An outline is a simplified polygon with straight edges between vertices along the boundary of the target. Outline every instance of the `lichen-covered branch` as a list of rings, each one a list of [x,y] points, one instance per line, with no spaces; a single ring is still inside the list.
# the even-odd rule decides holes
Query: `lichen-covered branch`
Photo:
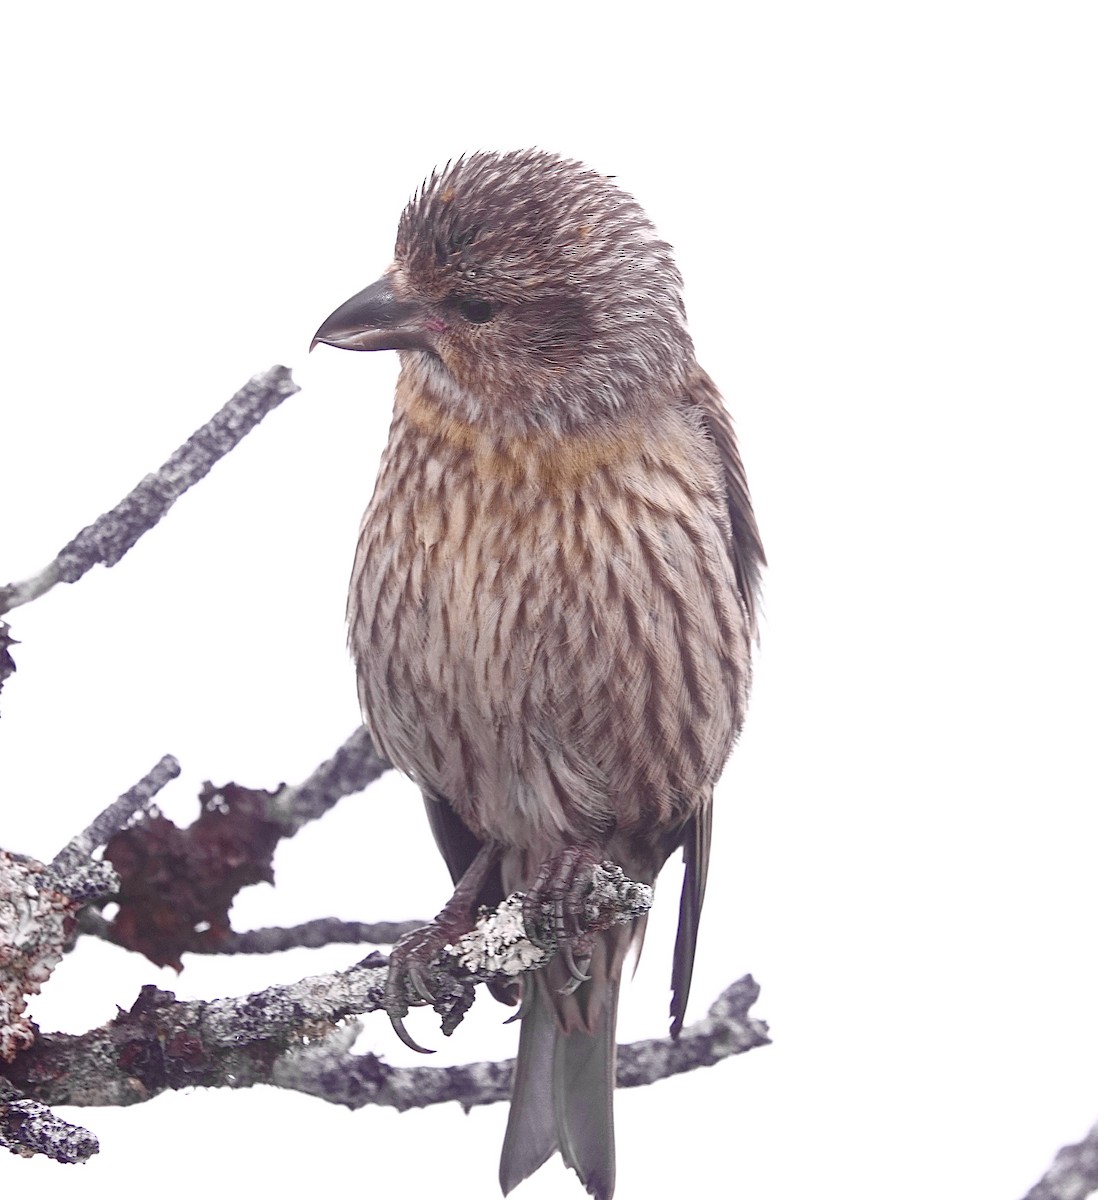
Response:
[[[387,994],[386,1008],[402,1040],[416,1048],[399,1022],[412,1005],[423,1004],[427,995],[434,1010],[442,1019],[442,1031],[449,1036],[458,1026],[473,1003],[475,983],[512,984],[518,975],[544,966],[558,951],[571,952],[570,940],[563,942],[558,900],[550,894],[539,895],[536,902],[524,892],[514,892],[493,909],[481,909],[473,927],[451,944],[445,943],[426,961],[417,961],[417,970],[400,972],[400,986]],[[619,866],[608,861],[593,867],[574,917],[574,934],[583,937],[616,924],[631,922],[649,912],[653,897],[653,887],[627,879]],[[433,944],[439,927],[433,925],[408,936],[412,946],[402,943],[395,948],[418,956]]]
[[[1094,1124],[1081,1142],[1063,1147],[1056,1155],[1053,1162],[1041,1180],[1025,1195],[1024,1200],[1084,1200],[1098,1191],[1098,1124]]]
[[[108,864],[92,858],[94,852],[138,813],[147,809],[154,795],[180,771],[174,759],[166,756],[139,782],[105,810],[47,866],[33,859],[0,850],[0,1146],[21,1155],[42,1154],[61,1162],[81,1162],[99,1150],[94,1135],[55,1116],[37,1099],[24,1093],[7,1077],[10,1065],[33,1049],[39,1033],[25,1014],[27,999],[37,993],[61,960],[81,908],[91,900],[110,893],[118,886],[118,876]]]
[[[101,813],[92,824],[65,847],[48,867],[29,858],[0,851],[0,1062],[10,1062],[33,1044],[36,1031],[24,1014],[28,997],[37,993],[62,958],[80,908],[89,901],[114,891],[120,881],[109,865],[91,858],[94,851],[148,805],[152,798],[180,770],[174,759],[166,757],[132,788]]]
[[[28,998],[39,991],[63,956],[67,932],[80,905],[50,883],[45,866],[37,861],[0,851],[0,1063],[12,1061],[18,1053],[34,1043],[34,1028],[25,1013]]]
[[[272,409],[299,390],[286,367],[276,366],[250,380],[212,418],[181,445],[156,472],[145,477],[120,503],[77,534],[42,572],[32,578],[0,588],[0,615],[36,598],[60,582],[75,582],[96,564],[115,565],[141,537],[161,519],[183,493],[202,479],[216,462],[230,452]]]
[[[269,1081],[275,1059],[287,1049],[328,1033],[346,1017],[375,1010],[380,1004],[387,972],[384,957],[376,955],[346,971],[315,976],[239,998],[181,1002],[172,993],[146,985],[132,1008],[103,1026],[80,1035],[40,1034],[32,1048],[19,1056],[6,1072],[11,1083],[26,1095],[49,1105],[126,1105],[142,1102],[166,1090],[197,1086],[241,1087]]]
[[[456,1100],[466,1108],[507,1099],[514,1060],[441,1068],[394,1068],[372,1054],[356,1055],[349,1052],[359,1026],[339,1024],[350,1016],[380,1008],[387,970],[381,957],[375,955],[345,972],[318,976],[239,999],[179,1003],[171,993],[146,986],[133,1007],[105,1026],[82,1035],[42,1034],[34,1048],[12,1064],[11,1081],[24,1095],[50,1105],[127,1105],[142,1102],[166,1090],[197,1086],[238,1088],[268,1082],[353,1108],[373,1103],[403,1110]],[[617,1082],[624,1087],[638,1086],[705,1066],[769,1043],[766,1024],[748,1014],[760,991],[749,975],[728,987],[702,1020],[685,1028],[677,1041],[658,1039],[621,1047]]]
[[[40,1154],[62,1163],[81,1163],[99,1151],[98,1141],[93,1134],[58,1117],[42,1104],[26,1097],[0,1077],[0,1147],[8,1149],[11,1153],[26,1157]]]
[[[29,1098],[51,1105],[132,1104],[166,1089],[193,1086],[243,1086],[272,1080],[276,1058],[286,1051],[330,1034],[342,1020],[384,1007],[387,964],[383,956],[373,955],[349,970],[312,977],[238,999],[180,1002],[171,993],[147,986],[131,1010],[103,1026],[82,1035],[41,1034],[5,1070],[8,1080]],[[442,981],[441,991],[450,996],[483,980],[512,981],[523,962],[536,967],[552,953],[551,949],[537,958],[523,954],[512,939],[510,951],[500,960],[497,947],[482,946],[472,973],[464,964],[472,948],[464,938],[464,945],[443,950],[432,967],[432,979]],[[592,889],[593,900],[579,920],[581,933],[623,918],[638,905],[638,886],[613,869],[601,872]],[[480,924],[482,941],[499,940],[491,914],[485,914]],[[515,907],[515,896],[501,905]]]
[[[514,1060],[482,1062],[447,1068],[424,1067],[394,1068],[372,1054],[351,1054],[351,1048],[360,1027],[353,1022],[325,1039],[285,1055],[275,1062],[270,1082],[354,1109],[371,1104],[388,1106],[403,1111],[454,1100],[467,1109],[509,1099]],[[728,987],[710,1008],[706,1018],[684,1028],[678,1039],[660,1038],[620,1046],[618,1056],[617,1086],[622,1087],[644,1086],[670,1076],[713,1065],[724,1058],[770,1044],[766,1023],[749,1013],[759,994],[759,985],[747,975]]]

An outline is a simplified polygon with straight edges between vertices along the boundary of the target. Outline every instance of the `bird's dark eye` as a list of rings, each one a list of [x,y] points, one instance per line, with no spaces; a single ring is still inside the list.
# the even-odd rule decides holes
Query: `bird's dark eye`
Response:
[[[488,301],[482,299],[465,297],[458,300],[457,304],[458,310],[463,318],[467,321],[474,324],[482,324],[492,320],[496,313],[496,307]]]

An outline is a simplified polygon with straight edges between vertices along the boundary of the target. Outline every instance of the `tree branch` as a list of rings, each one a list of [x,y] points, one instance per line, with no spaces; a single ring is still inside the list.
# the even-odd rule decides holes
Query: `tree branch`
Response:
[[[373,1054],[352,1055],[351,1048],[361,1025],[353,1021],[320,1042],[287,1054],[274,1062],[271,1083],[354,1109],[370,1104],[389,1106],[401,1111],[455,1100],[465,1109],[509,1099],[514,1059],[442,1068],[429,1067],[393,1068]],[[748,975],[733,983],[716,999],[705,1018],[685,1028],[678,1039],[662,1038],[620,1046],[618,1056],[617,1087],[643,1086],[671,1076],[714,1064],[723,1059],[770,1043],[766,1023],[748,1014],[759,995],[759,985]]]
[[[61,1162],[81,1162],[98,1151],[98,1142],[90,1132],[65,1122],[5,1078],[4,1063],[11,1063],[35,1044],[38,1029],[24,1016],[27,998],[38,992],[62,957],[79,910],[90,900],[112,892],[118,885],[118,876],[108,864],[91,858],[94,851],[138,813],[148,808],[153,796],[180,771],[175,759],[166,756],[141,780],[105,810],[46,866],[32,859],[0,850],[0,1145],[22,1156],[40,1153]]]
[[[39,991],[63,956],[77,913],[88,901],[116,890],[119,878],[110,865],[90,857],[96,849],[150,803],[153,796],[180,770],[174,759],[167,756],[140,781],[105,810],[58,854],[48,867],[32,859],[0,850],[0,1063],[9,1062],[34,1042],[36,1030],[24,1016],[27,998]]]
[[[1024,1200],[1082,1200],[1098,1191],[1098,1124],[1094,1124],[1081,1142],[1063,1147],[1056,1155],[1053,1162],[1041,1180],[1025,1195]]]
[[[326,762],[322,763],[303,783],[284,787],[268,801],[267,817],[284,828],[284,836],[291,836],[307,823],[321,817],[342,798],[362,790],[392,766],[376,749],[366,729],[360,726]]]
[[[386,959],[376,954],[345,971],[316,976],[237,999],[179,1002],[172,993],[147,986],[129,1012],[84,1035],[39,1034],[4,1073],[25,1097],[50,1105],[127,1104],[145,1100],[167,1089],[194,1086],[243,1086],[272,1081],[276,1060],[284,1053],[330,1034],[344,1019],[385,1007]],[[442,950],[430,968],[432,983],[440,985],[435,1006],[451,1028],[470,1003],[475,982],[513,980],[520,971],[542,967],[556,949],[550,945],[520,947],[525,934],[515,931],[513,913],[521,908],[522,894],[514,894],[495,910],[483,913],[475,932]],[[607,864],[597,872],[580,921],[580,933],[631,918],[650,902],[650,890],[623,878],[619,869]],[[701,1064],[693,1037],[657,1056],[649,1048],[646,1062],[631,1069],[660,1075]],[[736,1038],[716,1037],[707,1029],[701,1041],[720,1057],[732,1051]],[[758,1024],[751,1036],[756,1041],[766,1030]],[[744,1003],[742,988],[730,1012]]]
[[[144,954],[154,963],[181,968],[182,953],[262,953],[302,945],[390,941],[395,925],[376,931],[369,925],[328,920],[288,930],[273,929],[241,934],[231,929],[229,909],[240,888],[263,880],[273,882],[273,856],[280,838],[293,836],[306,822],[319,818],[346,795],[363,789],[389,766],[361,728],[303,782],[271,792],[230,783],[217,787],[207,782],[200,791],[198,819],[183,829],[162,815],[154,815],[112,837],[104,854],[117,873],[118,912],[109,923],[94,911],[82,914],[79,930]],[[407,925],[394,934],[403,936]]]
[[[137,783],[97,816],[87,828],[71,840],[54,858],[50,870],[58,884],[74,899],[88,898],[79,895],[77,890],[89,867],[105,865],[89,863],[92,853],[125,827],[136,814],[147,810],[153,797],[169,782],[180,774],[180,765],[171,755],[164,757]],[[117,887],[116,876],[104,887],[89,895],[101,895]]]
[[[0,1146],[26,1158],[40,1153],[58,1162],[69,1163],[83,1162],[99,1151],[98,1141],[90,1132],[60,1119],[41,1103],[27,1098],[0,1077]]]
[[[10,628],[5,621],[0,620],[0,689],[4,682],[16,669],[15,663],[10,652],[10,647],[17,643],[10,635]]]
[[[142,1102],[166,1090],[197,1086],[242,1087],[269,1081],[274,1060],[288,1048],[327,1034],[344,1018],[380,1008],[387,971],[384,956],[374,955],[346,971],[308,977],[294,984],[277,986],[245,997],[185,1002],[177,1001],[173,993],[146,985],[131,1008],[105,1025],[81,1035],[39,1034],[33,1047],[21,1054],[6,1072],[11,1082],[29,1097],[50,1105],[127,1105]]]
[[[166,1090],[197,1086],[238,1088],[268,1082],[353,1108],[375,1103],[403,1110],[456,1100],[466,1108],[508,1098],[514,1060],[441,1068],[393,1068],[372,1054],[350,1054],[359,1023],[338,1027],[347,1017],[381,1008],[387,971],[383,957],[374,955],[347,971],[317,976],[238,999],[180,1002],[169,992],[146,986],[131,1009],[100,1028],[81,1035],[41,1034],[33,1048],[19,1057],[9,1072],[12,1083],[27,1097],[49,1105],[101,1106],[138,1104]],[[748,1015],[760,989],[748,975],[730,986],[716,1001],[705,1018],[687,1027],[676,1041],[658,1038],[620,1048],[618,1086],[633,1087],[716,1063],[722,1059],[770,1043],[765,1022]]]
[[[298,948],[314,949],[335,944],[360,945],[390,945],[425,924],[424,920],[365,922],[341,920],[337,918],[319,918],[289,927],[268,927],[242,932],[230,930],[214,941],[196,935],[193,942],[185,947],[185,952],[205,955],[268,954]],[[108,919],[94,909],[85,909],[78,918],[79,932],[127,948],[131,948]]]
[[[276,366],[250,380],[212,418],[181,445],[155,473],[147,476],[117,505],[77,534],[45,569],[32,578],[0,588],[0,615],[41,596],[59,582],[74,583],[96,564],[115,565],[141,537],[161,519],[184,492],[201,480],[218,460],[230,452],[273,408],[300,389],[293,381],[288,367]]]

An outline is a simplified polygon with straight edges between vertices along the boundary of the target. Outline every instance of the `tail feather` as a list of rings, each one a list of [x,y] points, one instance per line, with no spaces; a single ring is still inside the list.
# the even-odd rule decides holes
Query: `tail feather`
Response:
[[[609,993],[590,1033],[578,1030],[559,1036],[554,1060],[553,1089],[557,1134],[563,1159],[577,1174],[591,1195],[601,1200],[608,1200],[613,1195],[615,1179],[615,1147],[613,1121],[613,1095],[616,1073],[616,1018],[618,982],[612,978],[607,984]]]
[[[532,988],[532,996],[522,1019],[509,1118],[502,1151],[499,1178],[504,1195],[544,1164],[558,1147],[553,1099],[554,1060],[559,1031],[551,1008],[540,987],[528,978],[524,986]]]
[[[542,1165],[557,1148],[595,1200],[612,1200],[615,1177],[613,1094],[616,1071],[616,1016],[618,985],[617,978],[609,980],[589,1031],[578,1027],[567,1033],[561,1029],[554,1012],[554,1002],[545,980],[529,980],[533,993],[522,1023],[509,1120],[500,1164],[500,1183],[505,1195]]]

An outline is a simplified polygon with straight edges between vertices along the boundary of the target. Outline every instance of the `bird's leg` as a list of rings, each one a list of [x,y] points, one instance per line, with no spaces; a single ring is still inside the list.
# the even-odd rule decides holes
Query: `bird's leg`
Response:
[[[568,847],[545,862],[523,903],[523,915],[528,935],[531,940],[547,949],[557,949],[571,977],[560,991],[569,995],[590,978],[588,973],[593,945],[591,936],[580,932],[580,920],[583,916],[585,901],[591,886],[594,870],[602,860],[601,849],[591,844],[585,843]]]
[[[389,1015],[395,1031],[407,1046],[422,1053],[432,1052],[416,1044],[405,1028],[402,1018],[409,1012],[409,999],[418,999],[434,1005],[437,999],[429,981],[429,970],[434,959],[447,947],[474,928],[477,901],[487,877],[498,861],[501,849],[497,843],[486,842],[458,882],[450,899],[432,922],[404,936],[393,947],[389,957],[389,968],[382,1005]]]

